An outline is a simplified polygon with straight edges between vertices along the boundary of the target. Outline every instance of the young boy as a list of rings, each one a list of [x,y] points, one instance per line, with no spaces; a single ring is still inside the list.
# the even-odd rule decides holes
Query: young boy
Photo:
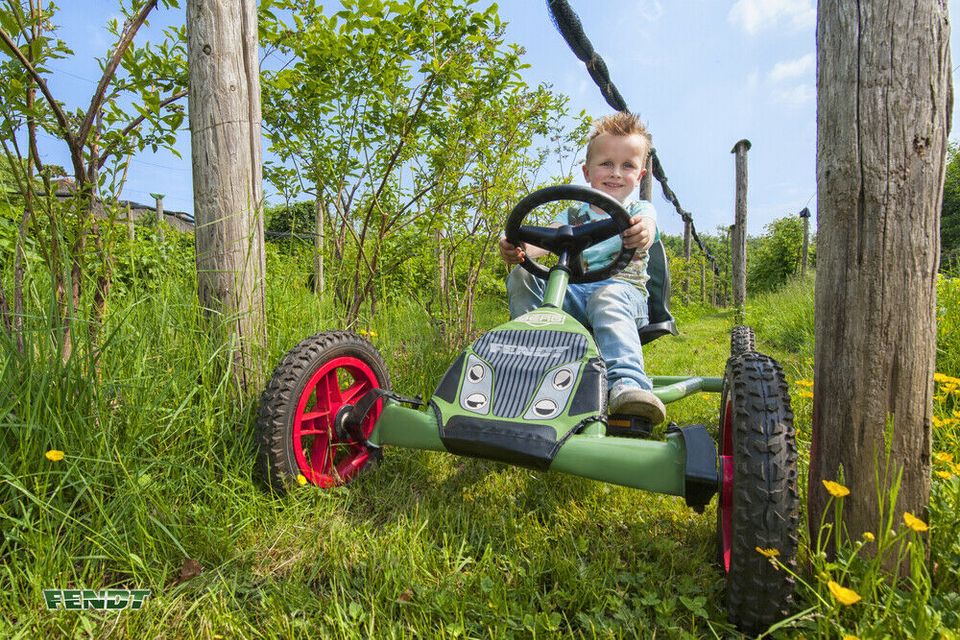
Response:
[[[609,393],[608,413],[641,416],[656,425],[665,419],[665,406],[652,392],[652,382],[646,374],[638,330],[648,323],[647,296],[647,249],[653,244],[656,234],[656,212],[651,203],[630,198],[646,173],[645,166],[651,143],[648,131],[636,115],[620,112],[596,121],[586,149],[586,159],[582,167],[584,178],[593,187],[619,200],[631,217],[631,226],[619,237],[611,238],[585,251],[583,256],[588,268],[593,269],[607,265],[623,246],[638,249],[631,264],[614,278],[594,283],[569,285],[564,304],[565,311],[592,327],[595,340],[607,367]],[[543,300],[544,282],[523,269],[515,266],[508,275],[507,286],[511,318],[515,318],[536,308]],[[508,265],[521,263],[525,254],[535,259],[548,251],[531,245],[514,246],[504,238],[499,241],[500,256]],[[581,207],[562,213],[551,225],[578,224],[607,217],[606,213],[584,203]]]

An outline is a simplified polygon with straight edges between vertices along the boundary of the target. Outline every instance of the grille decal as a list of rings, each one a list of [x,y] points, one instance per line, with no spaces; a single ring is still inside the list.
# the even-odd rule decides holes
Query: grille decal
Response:
[[[587,350],[587,339],[578,333],[536,330],[502,330],[487,333],[473,345],[474,352],[493,367],[494,391],[493,415],[505,418],[518,418],[531,399],[545,372],[567,363],[579,362]]]

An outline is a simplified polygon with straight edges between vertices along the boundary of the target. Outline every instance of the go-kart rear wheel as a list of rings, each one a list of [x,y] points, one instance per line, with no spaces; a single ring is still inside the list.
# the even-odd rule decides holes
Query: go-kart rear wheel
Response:
[[[727,607],[730,620],[746,633],[758,633],[787,616],[793,604],[794,579],[784,567],[795,573],[799,514],[799,500],[797,490],[797,456],[792,412],[786,383],[781,369],[773,359],[758,353],[746,353],[728,359],[721,398],[721,424],[719,444],[721,487],[718,505],[718,532],[720,565],[725,574]],[[775,567],[759,548],[773,556],[782,567]]]
[[[256,467],[257,476],[277,493],[283,493],[302,476],[308,483],[325,488],[349,482],[366,467],[379,462],[380,450],[370,450],[363,441],[339,434],[333,424],[338,412],[346,405],[354,404],[369,390],[375,388],[389,389],[389,376],[383,359],[372,344],[351,332],[333,331],[320,333],[304,340],[290,351],[277,367],[260,400],[256,428],[258,449]],[[363,439],[369,436],[382,409],[381,400],[375,404],[361,425]]]
[[[737,356],[746,353],[751,353],[756,352],[756,340],[754,331],[751,327],[743,325],[739,325],[734,327],[731,333],[731,356]]]

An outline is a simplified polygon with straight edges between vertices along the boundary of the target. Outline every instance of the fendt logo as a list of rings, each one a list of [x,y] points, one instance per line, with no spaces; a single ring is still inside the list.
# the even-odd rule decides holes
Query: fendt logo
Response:
[[[486,347],[491,355],[499,354],[510,355],[518,355],[526,357],[543,358],[560,358],[564,356],[570,348],[566,346],[552,346],[530,347],[500,343],[491,343]]]
[[[144,602],[151,594],[151,589],[118,589],[98,590],[76,589],[43,589],[47,610],[64,609],[69,610],[108,610],[141,609]]]

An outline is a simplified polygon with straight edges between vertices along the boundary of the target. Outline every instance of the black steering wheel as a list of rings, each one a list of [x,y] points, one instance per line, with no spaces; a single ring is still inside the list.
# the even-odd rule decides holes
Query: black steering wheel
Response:
[[[612,277],[627,267],[637,250],[622,247],[619,254],[607,265],[598,269],[583,271],[580,266],[580,255],[586,249],[627,230],[631,224],[629,214],[619,202],[608,194],[592,188],[575,185],[557,185],[538,190],[523,198],[512,210],[506,222],[506,240],[516,246],[521,246],[521,241],[544,248],[561,257],[566,254],[566,266],[570,276],[569,283],[585,283],[601,281]],[[521,225],[526,215],[537,207],[547,203],[562,200],[574,200],[597,206],[608,214],[610,218],[589,222],[578,226],[564,225],[557,228]],[[538,278],[547,279],[550,270],[524,254],[524,259],[519,265]]]

